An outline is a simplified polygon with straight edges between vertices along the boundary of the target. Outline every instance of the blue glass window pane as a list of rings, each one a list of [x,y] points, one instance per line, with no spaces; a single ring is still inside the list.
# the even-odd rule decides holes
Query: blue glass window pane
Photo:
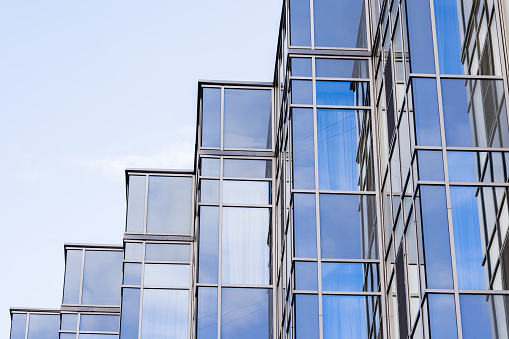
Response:
[[[209,180],[201,179],[200,182],[200,202],[207,203],[219,203],[219,195],[220,187],[219,189],[220,184],[220,180]]]
[[[428,294],[429,314],[429,322],[431,338],[436,339],[452,339],[457,338],[456,318],[455,309],[454,296],[445,294]]]
[[[223,180],[223,203],[230,204],[248,204],[265,205],[270,204],[271,198],[271,182],[253,181],[243,181]]]
[[[318,146],[318,159],[319,187],[323,190],[337,190],[358,191],[359,171],[359,166],[356,160],[358,147],[357,143],[358,139],[357,126],[357,111],[351,110],[343,110],[317,109],[317,116]],[[362,112],[358,115],[362,116]]]
[[[129,175],[129,184],[127,216],[127,232],[134,232],[143,233],[145,213],[145,196],[146,176],[137,176]]]
[[[29,318],[28,333],[28,339],[59,339],[60,317],[58,314],[51,315],[45,314],[30,314]]]
[[[125,260],[140,261],[142,260],[143,252],[143,245],[140,241],[140,243],[136,242],[138,243],[125,243],[125,251],[124,249]]]
[[[425,262],[427,285],[428,288],[441,288],[448,289],[452,288],[452,274],[447,213],[445,190],[444,186],[421,186],[420,192],[422,224],[423,233]]]
[[[270,90],[224,89],[224,148],[231,148],[272,149],[272,144],[271,110],[272,104],[272,95]]]
[[[291,104],[305,104],[309,105],[313,104],[313,94],[312,81],[304,80],[291,80]]]
[[[66,253],[66,259],[65,272],[64,283],[63,304],[72,304],[76,305],[79,304],[79,299],[81,279],[82,259],[83,250],[68,250]]]
[[[322,268],[321,272],[322,276],[322,290],[327,291],[363,291],[364,281],[364,268],[370,264],[350,263],[322,263]]]
[[[331,81],[316,81],[316,95],[317,105],[329,105],[352,106],[370,106],[369,91],[369,86],[367,82],[353,82]]]
[[[311,46],[311,34],[310,13],[310,9],[309,0],[290,0],[290,44],[293,46]]]
[[[65,313],[61,314],[61,323],[60,328],[61,330],[72,331],[77,331],[77,326],[78,314],[76,313]]]
[[[10,339],[25,339],[26,330],[27,314],[25,313],[23,314],[12,314]]]
[[[408,38],[410,54],[410,67],[412,73],[435,73],[432,36],[429,1],[418,1],[410,0],[406,2],[408,30]]]
[[[316,77],[344,78],[369,78],[369,68],[367,60],[357,59],[356,60],[350,59],[320,59],[316,58]]]
[[[318,290],[317,273],[317,262],[295,262],[295,289],[300,290]]]
[[[200,229],[199,236],[200,234],[199,251],[199,275],[198,273],[199,282],[204,283],[217,283],[218,275],[218,261],[219,227],[219,207],[214,207],[202,206],[200,209]]]
[[[220,171],[220,161],[222,161],[218,158],[201,158],[201,175],[204,176],[219,177]]]
[[[319,339],[319,327],[318,304],[318,296],[314,295],[296,294],[295,297],[295,332],[296,339]]]
[[[184,287],[189,286],[190,274],[189,265],[169,264],[145,264],[144,271],[144,286],[163,287]]]
[[[447,146],[476,146],[472,144],[471,131],[471,115],[469,115],[468,108],[467,89],[465,86],[465,81],[458,79],[446,79],[441,81],[444,118],[445,132],[446,142]]]
[[[344,338],[367,339],[367,314],[365,297],[359,296],[349,296],[323,295],[323,335],[324,339],[340,339]]]
[[[455,182],[474,182],[476,181],[474,169],[475,159],[476,154],[472,152],[464,152],[448,151],[447,154],[449,174],[449,180]]]
[[[204,147],[220,147],[221,119],[221,88],[204,88],[203,91],[202,125],[202,137],[201,145]]]
[[[122,271],[123,253],[118,251],[99,251],[87,250],[85,253],[85,262],[83,278],[82,304],[87,305],[120,305],[120,289],[122,281]]]
[[[118,339],[118,335],[108,334],[79,334],[79,335],[78,339]]]
[[[236,159],[224,159],[224,169],[223,177],[252,178],[272,178],[272,161],[268,160],[258,160]]]
[[[176,177],[150,176],[149,180],[147,222],[147,233],[191,234],[192,212],[193,179],[190,177]]]
[[[60,339],[76,339],[76,333],[60,333]]]
[[[461,54],[462,50],[461,46],[462,40],[460,37],[460,25],[459,27],[457,8],[458,5],[456,0],[434,0],[435,19],[437,40],[438,55],[440,68],[440,73],[447,74],[463,74],[463,66],[461,62]]]
[[[315,175],[314,152],[314,133],[313,110],[311,109],[294,108],[292,111],[292,137],[293,159],[293,185],[295,189],[315,189]]]
[[[452,219],[454,230],[454,238],[456,258],[456,263],[459,289],[485,289],[486,287],[484,276],[483,260],[478,210],[478,204],[475,187],[450,187]]]
[[[272,314],[271,310],[272,298],[272,291],[267,289],[229,288],[223,288],[221,292],[221,339],[236,339],[240,338],[247,339],[258,339],[269,338],[269,324]]]
[[[444,179],[442,151],[425,151],[419,150],[417,156],[418,167],[419,175],[419,180],[430,181],[443,181]]]
[[[122,308],[121,335],[121,339],[138,339],[140,299],[140,289],[124,288],[122,295]]]
[[[197,330],[197,339],[217,339],[218,313],[218,292],[216,287],[198,287],[198,307]]]
[[[120,317],[117,315],[103,315],[85,314],[81,314],[80,319],[80,331],[87,331],[110,332],[118,332],[120,324]]]
[[[461,314],[461,320],[463,336],[464,339],[491,338],[495,338],[492,334],[491,326],[489,301],[487,299],[485,295],[460,295],[459,297]]]
[[[315,194],[294,194],[294,206],[293,210],[294,214],[294,239],[295,257],[317,258],[316,231],[316,219],[315,198]]]
[[[151,243],[147,243],[146,246],[145,261],[174,261],[189,262],[191,254],[191,246],[188,244],[169,244]]]
[[[361,245],[361,232],[362,230],[359,209],[360,196],[354,195],[320,194],[320,226],[321,252],[323,258],[361,259],[363,257]]]
[[[141,339],[168,339],[166,338],[184,339],[188,339],[188,323],[189,301],[189,290],[184,290],[145,289],[143,293],[142,324]]]
[[[123,284],[125,285],[129,285],[140,286],[141,284],[141,268],[142,264],[132,263],[125,263],[124,265],[124,269],[123,273],[124,275]]]
[[[422,79],[412,78],[412,88],[415,124],[416,131],[417,145],[434,146],[440,146],[441,144],[440,128],[438,108],[437,92],[435,79]]]
[[[311,77],[312,75],[312,59],[310,58],[291,58],[291,75],[293,76],[306,77]]]
[[[315,46],[324,47],[367,48],[366,24],[364,4],[364,0],[314,0],[314,22]]]

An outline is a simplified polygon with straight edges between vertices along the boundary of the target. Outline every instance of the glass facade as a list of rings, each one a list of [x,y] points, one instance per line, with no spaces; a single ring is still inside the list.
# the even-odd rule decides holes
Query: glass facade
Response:
[[[507,109],[508,83],[509,0],[285,0],[283,4],[273,83],[199,81],[195,167],[190,171],[126,170],[127,196],[126,229],[122,246],[65,245],[66,261],[62,305],[60,310],[11,309],[11,339],[53,338],[70,339],[228,339],[232,338],[285,339],[509,338],[509,169],[509,129]]]

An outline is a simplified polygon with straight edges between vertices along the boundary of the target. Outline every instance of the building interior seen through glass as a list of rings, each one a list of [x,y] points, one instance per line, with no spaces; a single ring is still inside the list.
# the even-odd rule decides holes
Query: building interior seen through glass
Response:
[[[509,338],[509,128],[507,111],[509,56],[509,0],[283,0],[273,82],[199,81],[194,168],[186,170],[126,169],[127,213],[122,246],[66,244],[63,296],[61,309],[11,309],[11,339],[376,339],[440,339]]]

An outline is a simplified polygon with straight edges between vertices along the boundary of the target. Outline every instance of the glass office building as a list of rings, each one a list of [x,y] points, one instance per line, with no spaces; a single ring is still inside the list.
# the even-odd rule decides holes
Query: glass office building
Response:
[[[509,56],[509,0],[284,0],[273,82],[199,81],[198,90],[195,168],[188,171],[126,170],[127,201],[126,228],[122,246],[65,245],[66,267],[61,309],[52,310],[11,308],[11,339],[372,339],[421,338],[434,339],[509,338],[509,128],[507,111]]]

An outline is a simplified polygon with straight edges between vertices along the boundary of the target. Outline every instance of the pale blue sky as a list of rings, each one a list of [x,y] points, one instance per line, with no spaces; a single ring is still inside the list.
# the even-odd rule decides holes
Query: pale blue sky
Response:
[[[272,81],[281,0],[204,0],[186,1],[164,0],[93,0],[81,1],[59,0],[0,0],[0,152],[2,156],[0,196],[0,225],[3,239],[0,250],[0,337],[9,338],[9,307],[43,307],[58,308],[60,304],[64,265],[63,258],[63,242],[121,244],[125,215],[124,167],[191,168],[194,149],[197,79],[214,79]]]

